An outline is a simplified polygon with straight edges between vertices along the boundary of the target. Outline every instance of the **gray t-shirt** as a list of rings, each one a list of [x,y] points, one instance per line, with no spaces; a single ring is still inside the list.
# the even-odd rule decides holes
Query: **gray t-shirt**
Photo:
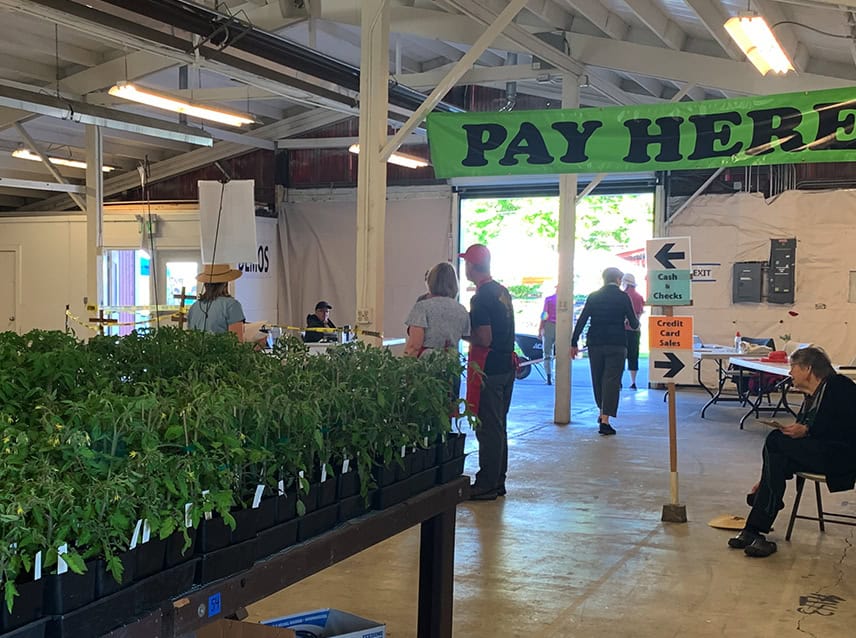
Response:
[[[240,302],[232,297],[225,296],[217,298],[210,302],[199,300],[189,308],[187,320],[189,329],[202,330],[217,334],[228,332],[230,324],[246,321]]]
[[[416,303],[411,310],[405,322],[409,326],[423,327],[425,332],[423,348],[433,349],[449,347],[456,348],[462,337],[470,335],[470,319],[469,314],[465,307],[452,298],[439,296],[441,297],[430,297]]]

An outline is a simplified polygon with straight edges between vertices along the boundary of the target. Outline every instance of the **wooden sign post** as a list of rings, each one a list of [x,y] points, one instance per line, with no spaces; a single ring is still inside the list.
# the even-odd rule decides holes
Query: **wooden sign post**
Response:
[[[186,313],[184,312],[185,302],[188,299],[194,299],[195,297],[186,295],[186,287],[182,286],[180,294],[176,295],[172,297],[179,300],[179,310],[177,315],[172,315],[171,320],[173,322],[177,322],[180,330],[183,329],[186,318]]]
[[[692,380],[692,317],[674,317],[673,306],[692,305],[690,268],[691,262],[689,237],[671,238],[654,238],[646,243],[646,252],[648,271],[648,305],[664,307],[664,316],[652,316],[649,320],[649,343],[651,350],[649,360],[649,380],[667,383],[668,401],[670,474],[670,502],[664,505],[661,520],[668,522],[687,522],[686,508],[679,500],[676,410],[676,381]]]
[[[104,316],[104,310],[99,308],[99,313],[98,317],[92,317],[87,320],[91,323],[94,323],[98,325],[98,329],[99,335],[105,335],[104,329],[105,325],[119,324],[117,319],[108,318]]]

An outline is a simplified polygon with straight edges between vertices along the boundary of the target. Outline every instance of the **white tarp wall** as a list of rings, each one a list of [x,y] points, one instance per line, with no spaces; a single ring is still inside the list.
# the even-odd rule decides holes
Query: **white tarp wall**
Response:
[[[0,279],[11,280],[15,291],[13,308],[5,308],[5,299],[0,299],[0,317],[15,316],[14,329],[21,334],[35,328],[63,330],[65,323],[65,305],[69,304],[71,313],[85,321],[89,318],[83,302],[85,293],[86,221],[83,215],[40,214],[27,216],[0,218]],[[276,220],[257,217],[258,261],[238,265],[245,273],[236,283],[233,293],[243,304],[248,321],[278,322],[280,252]],[[170,251],[200,251],[200,233],[198,212],[195,203],[185,206],[152,204],[151,211],[157,218],[155,248],[161,258],[168,257]],[[104,248],[130,250],[141,249],[140,223],[135,215],[145,214],[146,207],[130,206],[105,207],[104,234]],[[89,331],[76,328],[78,336],[85,336]],[[161,303],[173,304],[172,299]],[[2,329],[8,329],[4,321]]]
[[[736,330],[747,337],[774,337],[778,349],[782,348],[782,335],[790,334],[793,342],[812,342],[825,348],[836,363],[849,363],[856,355],[856,299],[851,294],[850,274],[856,270],[856,191],[840,190],[819,192],[788,191],[769,202],[757,194],[714,195],[700,197],[673,220],[668,229],[668,236],[691,236],[694,271],[693,306],[675,310],[694,316],[694,331],[707,343],[732,344]],[[732,264],[737,261],[767,261],[770,257],[770,239],[797,238],[795,301],[793,305],[762,303],[732,303]]]
[[[334,307],[330,317],[336,325],[356,325],[356,189],[335,190],[289,191],[279,208],[280,236],[283,253],[285,295],[280,304],[281,321],[301,328],[319,300],[325,300]],[[425,291],[424,274],[433,265],[451,259],[456,214],[453,210],[451,188],[443,187],[390,188],[388,192],[385,235],[384,335],[388,338],[402,337],[405,333],[404,321],[417,297]],[[457,258],[452,263],[458,268]]]

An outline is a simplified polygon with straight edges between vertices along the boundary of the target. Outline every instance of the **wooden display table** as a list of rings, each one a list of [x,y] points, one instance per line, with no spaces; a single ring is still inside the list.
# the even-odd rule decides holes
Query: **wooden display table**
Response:
[[[400,504],[353,519],[328,532],[291,547],[225,579],[194,589],[180,598],[164,602],[162,607],[127,625],[105,635],[110,638],[167,638],[191,636],[203,625],[235,614],[245,607],[418,524],[421,528],[419,568],[418,619],[417,635],[421,638],[452,638],[453,585],[456,506],[469,496],[469,477],[461,477],[446,484],[434,487]],[[219,614],[209,615],[209,607],[219,594]]]

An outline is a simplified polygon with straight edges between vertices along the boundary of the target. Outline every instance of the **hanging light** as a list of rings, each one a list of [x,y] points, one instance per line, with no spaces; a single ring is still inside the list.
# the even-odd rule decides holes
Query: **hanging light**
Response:
[[[86,162],[59,157],[51,156],[46,156],[47,160],[52,164],[85,170],[87,166]],[[12,151],[11,155],[16,158],[33,161],[41,161],[41,158],[36,154],[24,148],[20,148]],[[102,165],[102,172],[110,172],[117,169],[114,166]]]
[[[427,167],[429,162],[419,157],[401,153],[395,152],[390,155],[387,161],[390,163],[413,169]],[[353,144],[348,148],[349,152],[359,155],[360,149],[358,144]]]
[[[128,82],[119,82],[108,90],[109,94],[121,98],[156,108],[237,127],[256,122],[250,115],[227,110],[196,105],[184,100],[146,88],[140,87]]]
[[[731,18],[725,22],[724,27],[749,60],[763,76],[770,71],[783,74],[794,69],[793,65],[764,18],[756,13],[750,12]]]

